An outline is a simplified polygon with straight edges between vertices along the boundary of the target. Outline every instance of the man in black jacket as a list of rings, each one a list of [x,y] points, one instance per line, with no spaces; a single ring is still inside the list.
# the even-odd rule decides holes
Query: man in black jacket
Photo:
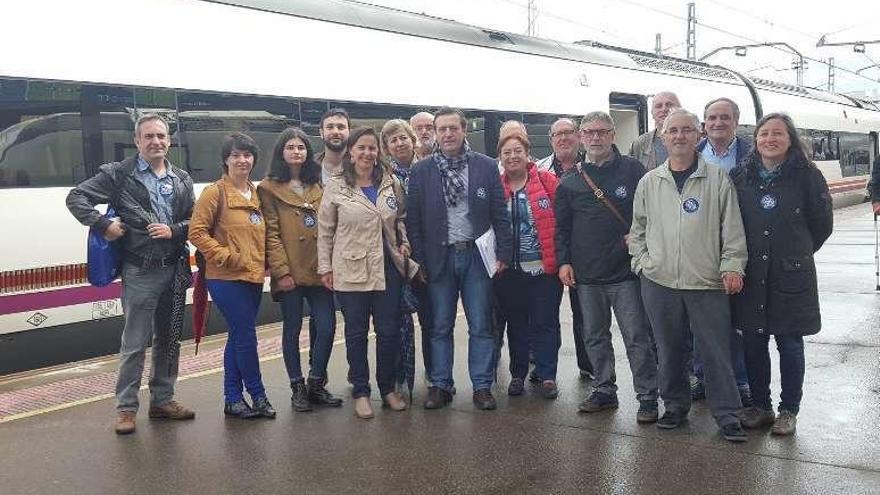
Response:
[[[102,165],[97,175],[85,181],[71,191],[67,197],[67,207],[80,223],[98,230],[109,240],[119,240],[122,248],[122,299],[125,321],[120,352],[120,365],[116,387],[117,407],[116,434],[133,434],[146,349],[152,340],[152,364],[149,385],[151,400],[149,417],[156,419],[193,419],[195,413],[173,400],[179,357],[179,343],[170,338],[171,312],[174,306],[182,307],[181,297],[185,297],[185,291],[172,291],[176,276],[190,275],[186,239],[194,202],[193,182],[186,172],[172,165],[166,157],[171,141],[167,124],[159,115],[147,114],[138,119],[135,128],[135,143],[139,154],[121,161]],[[110,204],[119,216],[108,220],[94,207],[99,204]]]
[[[658,416],[657,366],[649,328],[641,301],[639,281],[631,271],[626,239],[632,219],[633,196],[640,179],[645,173],[644,167],[636,159],[621,156],[614,145],[615,127],[611,116],[603,112],[593,112],[586,115],[579,126],[587,157],[580,173],[565,176],[557,190],[556,205],[557,234],[556,245],[560,280],[577,292],[584,320],[583,330],[586,350],[594,369],[593,393],[578,406],[580,411],[589,413],[618,407],[614,357],[610,328],[612,307],[624,341],[640,408],[637,414],[637,422],[655,422]]]

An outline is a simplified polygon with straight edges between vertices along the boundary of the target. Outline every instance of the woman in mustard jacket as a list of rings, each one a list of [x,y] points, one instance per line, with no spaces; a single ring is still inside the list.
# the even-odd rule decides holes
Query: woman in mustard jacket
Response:
[[[195,205],[189,228],[189,240],[205,257],[207,270],[205,276],[208,290],[229,326],[229,334],[224,356],[225,415],[244,419],[259,417],[274,418],[276,413],[267,398],[261,377],[257,352],[256,319],[262,294],[265,257],[265,225],[256,188],[248,178],[258,158],[258,148],[253,138],[241,133],[235,133],[227,137],[222,146],[223,174],[220,180],[205,188]],[[243,399],[243,388],[247,388],[253,402],[252,407]]]
[[[335,290],[343,309],[347,355],[356,415],[364,419],[374,417],[370,401],[369,368],[367,356],[367,337],[371,315],[377,336],[377,361],[376,378],[383,401],[393,410],[404,410],[407,406],[395,389],[395,379],[398,367],[401,335],[399,326],[400,296],[404,273],[411,277],[419,269],[415,262],[406,262],[410,249],[403,222],[404,214],[403,193],[399,183],[379,160],[379,137],[371,127],[353,130],[348,141],[348,152],[343,162],[342,173],[327,181],[319,213],[318,270],[327,289]]]
[[[311,411],[313,405],[339,407],[343,402],[326,391],[327,367],[333,345],[335,312],[332,292],[323,286],[317,271],[318,262],[317,247],[318,227],[317,210],[320,205],[323,191],[320,185],[321,167],[316,162],[306,134],[298,128],[288,128],[281,133],[275,145],[268,176],[257,186],[266,222],[266,251],[270,273],[273,298],[281,303],[283,318],[282,347],[284,360],[292,390],[291,404],[296,411]],[[307,382],[303,377],[300,359],[299,338],[302,325],[304,300],[308,300],[310,316],[315,328],[311,350],[310,369]]]

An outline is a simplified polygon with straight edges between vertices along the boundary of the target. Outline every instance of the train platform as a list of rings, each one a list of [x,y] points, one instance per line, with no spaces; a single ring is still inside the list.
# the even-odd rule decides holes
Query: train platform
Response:
[[[620,409],[586,415],[577,412],[577,405],[589,392],[589,384],[577,377],[567,298],[562,302],[563,336],[559,373],[560,397],[554,401],[543,400],[534,388],[521,397],[507,397],[506,359],[502,359],[495,391],[499,409],[487,412],[474,409],[466,367],[466,324],[461,313],[457,322],[455,376],[458,392],[450,408],[429,412],[420,406],[426,394],[419,357],[414,407],[401,413],[382,409],[374,389],[375,419],[365,421],[354,417],[347,381],[344,343],[337,339],[331,360],[329,389],[347,399],[343,407],[296,414],[290,406],[288,382],[280,354],[279,325],[268,325],[259,330],[263,377],[270,399],[278,411],[277,420],[225,420],[222,411],[222,337],[208,339],[195,356],[192,344],[184,343],[177,400],[197,411],[196,420],[184,422],[150,421],[141,407],[136,434],[120,437],[113,433],[116,356],[0,378],[0,492],[9,495],[111,493],[147,494],[234,493],[669,493],[767,493],[880,494],[880,294],[875,289],[875,232],[869,204],[835,211],[835,232],[817,256],[824,330],[806,339],[806,381],[797,434],[790,437],[772,437],[767,430],[750,431],[747,443],[733,445],[720,438],[705,402],[694,403],[688,422],[677,430],[665,431],[635,422],[637,406],[620,335],[615,337]],[[773,389],[778,399],[779,377],[774,369]],[[148,393],[141,390],[142,406]]]

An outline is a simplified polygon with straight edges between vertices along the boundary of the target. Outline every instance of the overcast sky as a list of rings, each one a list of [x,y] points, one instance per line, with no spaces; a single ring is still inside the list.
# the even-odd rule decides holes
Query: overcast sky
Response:
[[[880,44],[868,44],[863,54],[853,52],[852,46],[816,48],[819,38],[825,33],[827,43],[880,40],[880,2],[873,0],[792,1],[754,0],[694,0],[696,7],[696,52],[698,58],[721,46],[785,41],[804,55],[818,61],[808,61],[804,76],[805,86],[828,89],[828,65],[818,62],[834,56],[836,65],[854,72],[880,62]],[[537,36],[565,41],[588,40],[654,52],[656,34],[660,33],[665,55],[686,57],[687,0],[537,0]],[[429,14],[479,26],[525,34],[528,26],[528,0],[363,0],[369,3]],[[759,77],[795,84],[797,76],[791,66],[795,56],[784,48],[749,48],[745,57],[736,56],[733,50],[723,50],[705,60]],[[880,98],[880,66],[862,70],[863,78],[837,69],[835,77],[835,91],[840,92],[866,91],[872,98]]]

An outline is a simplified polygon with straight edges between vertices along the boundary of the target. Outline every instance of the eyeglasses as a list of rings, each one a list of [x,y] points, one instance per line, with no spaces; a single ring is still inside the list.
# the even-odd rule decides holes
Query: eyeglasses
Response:
[[[611,132],[615,129],[609,129],[581,129],[580,134],[584,137],[591,138],[589,137],[603,138],[607,136]]]
[[[685,135],[694,133],[699,131],[692,127],[684,127],[682,128],[672,127],[665,130],[664,134],[675,135],[679,135],[677,134]]]
[[[562,130],[564,131],[559,131],[551,133],[550,136],[553,139],[561,137],[569,137],[573,136],[576,132],[575,130]]]

